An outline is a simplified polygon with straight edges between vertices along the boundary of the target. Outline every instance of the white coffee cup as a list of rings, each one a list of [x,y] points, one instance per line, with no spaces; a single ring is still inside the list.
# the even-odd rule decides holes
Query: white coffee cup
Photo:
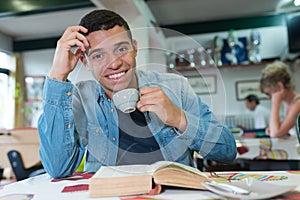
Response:
[[[137,102],[139,99],[139,93],[137,89],[131,88],[126,88],[128,89],[124,89],[117,92],[113,95],[113,101],[116,107],[120,110],[125,113],[130,113],[136,110],[136,106]]]

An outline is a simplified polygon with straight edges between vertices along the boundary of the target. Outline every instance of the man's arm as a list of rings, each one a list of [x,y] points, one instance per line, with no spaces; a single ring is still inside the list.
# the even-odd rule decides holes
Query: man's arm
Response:
[[[200,101],[200,97],[196,95],[186,79],[178,76],[169,75],[161,79],[163,80],[159,83],[165,86],[160,88],[156,87],[145,87],[140,89],[141,95],[140,101],[138,102],[137,107],[143,112],[147,111],[155,113],[164,123],[175,128],[174,130],[177,134],[177,139],[181,140],[186,146],[193,151],[197,151],[201,156],[218,161],[229,163],[235,159],[237,151],[234,137],[229,130],[220,124],[209,109],[207,105]],[[179,123],[182,122],[183,126]]]
[[[80,144],[78,135],[75,131],[72,108],[72,99],[73,85],[69,82],[63,82],[53,79],[47,78],[45,82],[43,97],[44,103],[43,112],[39,119],[38,126],[38,130],[40,138],[40,156],[45,169],[51,176],[56,178],[71,175],[79,165],[84,153],[84,147]]]
[[[82,54],[89,45],[89,44],[85,36],[81,34],[87,32],[87,29],[81,26],[70,26],[65,31],[61,38],[58,40],[51,70],[45,82],[43,94],[43,112],[39,119],[38,126],[40,138],[40,154],[43,165],[47,172],[53,177],[60,177],[69,175],[73,173],[81,161],[84,151],[84,147],[80,145],[78,135],[75,130],[72,103],[72,93],[74,88],[72,84],[67,81],[68,76],[75,68]],[[73,53],[72,48],[73,46],[77,46],[77,48]]]
[[[82,55],[82,53],[86,51],[86,49],[89,45],[87,38],[80,33],[83,32],[87,32],[87,29],[81,26],[69,26],[65,31],[61,38],[58,40],[53,61],[53,62],[49,76],[51,78],[63,81],[67,81],[67,80],[69,73],[73,71],[80,58]],[[72,52],[72,47],[74,46],[79,47],[74,51],[76,52]]]
[[[187,121],[187,127],[184,133],[178,135],[178,137],[184,141],[190,148],[190,149],[199,153],[204,158],[213,160],[219,162],[225,163],[229,163],[233,161],[236,157],[237,152],[235,140],[231,132],[219,122],[206,104],[202,102],[199,96],[195,94],[193,90],[186,79],[183,84],[183,94],[182,96],[186,98],[183,101],[183,108]]]

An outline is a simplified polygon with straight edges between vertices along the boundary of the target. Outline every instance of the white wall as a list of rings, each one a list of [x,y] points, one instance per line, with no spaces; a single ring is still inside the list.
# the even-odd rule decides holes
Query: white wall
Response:
[[[0,50],[4,51],[5,52],[12,52],[12,51],[13,47],[12,49],[13,43],[12,38],[0,32]]]
[[[26,51],[22,53],[23,63],[25,71],[25,75],[28,76],[46,76],[49,74],[52,64],[53,56],[54,58],[55,49],[45,49],[43,50]],[[70,74],[69,79],[73,82],[77,82],[83,80],[93,79],[92,75],[91,74],[83,65],[80,61],[79,61],[76,67],[72,73]]]
[[[25,75],[30,76],[28,75],[32,76],[47,75],[49,72],[51,67],[55,49],[42,49],[44,50],[25,51],[21,53],[24,70]]]

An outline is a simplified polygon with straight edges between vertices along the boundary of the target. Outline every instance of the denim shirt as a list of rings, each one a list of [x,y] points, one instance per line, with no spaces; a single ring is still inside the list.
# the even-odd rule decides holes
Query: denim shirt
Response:
[[[53,177],[63,177],[71,174],[76,170],[85,154],[85,171],[95,172],[103,165],[115,165],[117,157],[119,138],[118,121],[118,117],[114,103],[108,98],[98,82],[94,80],[83,81],[74,85],[70,82],[64,82],[53,79],[47,77],[44,85],[43,100],[43,112],[39,119],[38,127],[40,139],[40,156],[44,167],[49,174]],[[188,83],[186,78],[178,75],[165,73],[149,72],[136,70],[139,88],[147,86],[160,87],[175,105],[184,111],[187,121],[187,128],[182,134],[175,128],[165,124],[157,117],[155,113],[147,112],[144,113],[149,128],[159,145],[163,156],[165,160],[174,161],[193,166],[193,159],[192,152],[196,151],[205,158],[214,160],[218,162],[229,163],[235,159],[236,155],[236,144],[231,132],[220,124],[208,107],[195,93]]]

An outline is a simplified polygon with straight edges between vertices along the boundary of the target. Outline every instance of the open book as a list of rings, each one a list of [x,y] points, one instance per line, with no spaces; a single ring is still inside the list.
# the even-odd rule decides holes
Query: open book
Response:
[[[94,175],[90,180],[89,185],[89,191],[90,197],[119,196],[128,195],[145,194],[150,192],[154,187],[152,186],[159,186],[163,185],[197,189],[205,189],[202,183],[210,180],[204,173],[195,168],[178,163],[169,161],[159,161],[150,165],[132,165],[110,166],[102,166]]]

